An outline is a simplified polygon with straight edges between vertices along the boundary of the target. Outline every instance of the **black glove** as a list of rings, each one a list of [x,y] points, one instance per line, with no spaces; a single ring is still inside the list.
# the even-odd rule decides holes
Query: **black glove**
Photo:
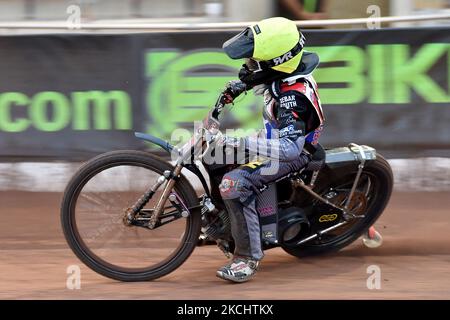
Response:
[[[240,95],[241,93],[245,91],[247,87],[246,84],[239,80],[230,80],[226,85],[225,89],[222,93],[225,98],[225,103],[232,103],[234,99]]]

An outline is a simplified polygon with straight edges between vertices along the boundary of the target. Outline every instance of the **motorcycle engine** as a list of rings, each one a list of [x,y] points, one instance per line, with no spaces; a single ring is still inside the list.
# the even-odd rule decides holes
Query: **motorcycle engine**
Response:
[[[301,208],[295,207],[288,207],[290,208],[280,209],[279,212],[279,220],[278,224],[279,232],[279,239],[285,244],[294,244],[301,239],[310,235],[311,228],[310,227],[310,223],[307,217],[305,210]]]
[[[203,234],[212,239],[216,240],[223,239],[228,240],[231,235],[231,225],[229,215],[223,210],[212,216],[211,214],[206,218],[210,221],[205,221],[204,226],[202,229]]]

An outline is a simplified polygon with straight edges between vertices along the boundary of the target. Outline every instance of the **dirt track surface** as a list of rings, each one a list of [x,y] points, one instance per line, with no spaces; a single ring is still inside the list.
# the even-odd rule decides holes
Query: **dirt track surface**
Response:
[[[365,249],[360,240],[336,254],[320,257],[299,259],[290,256],[280,249],[269,250],[255,279],[245,284],[230,284],[215,277],[215,270],[227,261],[215,246],[198,247],[185,264],[173,273],[156,281],[139,283],[120,283],[98,275],[82,264],[68,248],[62,234],[59,219],[59,206],[61,195],[56,193],[0,192],[0,298],[5,299],[396,299],[450,299],[450,196],[445,193],[395,193],[388,207],[376,225],[383,235],[384,243],[379,249]],[[74,264],[81,266],[81,290],[66,289],[67,267]],[[369,290],[366,285],[369,265],[377,265],[381,271],[381,290]]]

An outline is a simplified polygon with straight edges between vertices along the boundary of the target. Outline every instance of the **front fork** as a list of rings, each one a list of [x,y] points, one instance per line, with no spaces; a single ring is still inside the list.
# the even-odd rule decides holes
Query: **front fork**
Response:
[[[164,209],[164,205],[169,197],[174,186],[181,173],[182,168],[182,164],[177,164],[173,172],[168,174],[168,177],[164,176],[168,181],[158,202],[148,224],[148,228],[152,229],[156,227],[155,226],[158,220],[160,215]]]
[[[173,171],[166,170],[163,175],[159,177],[157,181],[149,190],[145,192],[141,198],[139,198],[133,206],[127,209],[126,214],[124,218],[124,222],[128,225],[132,225],[134,220],[135,220],[136,216],[149,201],[159,188],[167,181],[162,194],[156,206],[151,215],[147,225],[148,229],[154,229],[158,221],[160,216],[164,209],[164,205],[171,194],[174,186],[181,172],[183,166],[178,163]],[[177,201],[176,199],[173,201]]]
[[[193,138],[192,144],[188,143],[186,148],[186,144],[182,149],[178,149],[179,157],[177,160],[175,167],[173,171],[168,170],[164,171],[163,175],[159,177],[156,183],[131,207],[127,210],[124,219],[125,224],[132,225],[136,216],[149,201],[162,184],[167,181],[162,194],[156,206],[148,220],[147,226],[149,229],[153,229],[158,226],[158,222],[161,214],[164,210],[164,206],[168,198],[177,209],[178,210],[182,205],[181,216],[187,217],[189,215],[189,211],[183,203],[179,203],[178,199],[171,200],[170,197],[173,188],[176,182],[179,178],[182,170],[184,161],[191,157],[192,152],[197,155],[201,150],[202,140],[203,134],[199,134]],[[181,152],[184,148],[185,152]]]

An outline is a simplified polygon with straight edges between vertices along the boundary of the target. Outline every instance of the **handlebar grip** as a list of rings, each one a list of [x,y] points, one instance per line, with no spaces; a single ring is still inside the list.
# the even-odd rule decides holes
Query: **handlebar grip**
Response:
[[[217,121],[218,119],[218,115],[219,117],[220,111],[216,108],[215,108],[212,113],[212,117],[216,119]]]
[[[213,111],[212,114],[213,117],[218,120],[218,117],[220,114],[225,105],[225,103],[226,97],[222,94],[221,94],[218,99],[216,103]]]

